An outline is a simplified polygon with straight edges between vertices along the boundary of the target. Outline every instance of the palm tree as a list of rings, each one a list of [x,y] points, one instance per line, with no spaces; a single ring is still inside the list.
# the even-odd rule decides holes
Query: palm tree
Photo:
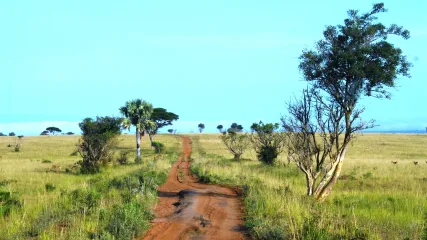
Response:
[[[153,109],[152,104],[141,99],[136,99],[131,101],[127,101],[124,106],[119,109],[122,114],[123,114],[125,118],[123,122],[124,129],[130,129],[132,125],[136,127],[136,143],[137,159],[141,159],[140,152],[140,146],[141,136],[144,136],[146,129],[151,128],[154,122],[150,120]]]

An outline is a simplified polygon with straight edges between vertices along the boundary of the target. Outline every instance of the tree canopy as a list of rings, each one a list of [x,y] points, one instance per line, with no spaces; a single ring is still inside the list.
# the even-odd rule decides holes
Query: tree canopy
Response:
[[[62,130],[56,127],[47,127],[46,130],[47,131],[52,134],[58,133],[62,132]]]

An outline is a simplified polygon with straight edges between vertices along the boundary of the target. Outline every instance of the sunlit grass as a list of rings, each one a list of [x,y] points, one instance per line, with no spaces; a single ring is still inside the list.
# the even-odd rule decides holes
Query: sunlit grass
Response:
[[[178,137],[170,135],[159,135],[155,139],[165,144],[166,150],[162,157],[154,159],[155,155],[149,144],[148,136],[143,138],[141,149],[144,164],[134,164],[135,155],[135,135],[123,135],[119,145],[116,150],[117,157],[120,151],[129,151],[129,164],[123,165],[112,164],[103,169],[101,173],[93,175],[84,175],[72,173],[66,173],[66,168],[70,170],[80,157],[74,154],[79,136],[51,136],[23,137],[20,152],[14,152],[13,147],[8,147],[9,144],[13,145],[17,137],[0,137],[0,182],[4,183],[0,190],[7,191],[18,198],[23,203],[22,207],[11,212],[9,216],[0,217],[0,239],[27,238],[23,231],[27,231],[38,217],[47,209],[62,201],[63,193],[67,193],[75,189],[95,189],[92,185],[93,180],[102,179],[106,180],[129,175],[141,169],[150,169],[156,172],[166,174],[170,168],[172,163],[180,153],[181,147],[181,141]],[[38,237],[42,239],[84,239],[88,237],[87,233],[94,229],[98,229],[99,220],[95,215],[89,218],[78,214],[66,221],[71,225],[64,229],[53,229],[56,225],[51,225]],[[121,193],[113,189],[102,196],[99,208],[108,210],[114,205],[121,204]],[[56,189],[52,191],[47,191],[45,185],[52,184]],[[60,171],[52,171],[53,165],[62,167]],[[156,199],[155,195],[152,199]]]
[[[218,183],[242,186],[245,190],[246,223],[255,238],[270,239],[282,237],[300,239],[321,239],[342,238],[347,239],[357,237],[371,239],[418,239],[426,223],[423,217],[427,209],[427,135],[385,134],[365,134],[357,138],[353,143],[346,158],[343,171],[340,179],[325,203],[319,205],[305,196],[305,178],[293,164],[288,164],[284,153],[279,158],[279,163],[274,166],[266,166],[257,161],[253,151],[249,151],[243,156],[243,160],[237,162],[232,160],[232,156],[221,143],[217,134],[191,135],[194,150],[192,157],[194,161],[193,169],[203,180]],[[413,161],[419,161],[418,165],[414,165]],[[391,161],[398,161],[393,165]]]

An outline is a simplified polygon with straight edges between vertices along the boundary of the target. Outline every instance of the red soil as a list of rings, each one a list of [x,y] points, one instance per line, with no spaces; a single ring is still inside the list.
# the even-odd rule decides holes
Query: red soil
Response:
[[[247,238],[246,231],[243,225],[241,200],[238,193],[231,188],[215,185],[204,184],[199,182],[196,176],[191,173],[190,168],[191,163],[189,160],[191,153],[191,146],[189,137],[183,137],[183,152],[174,165],[169,174],[166,183],[158,188],[159,202],[155,209],[157,218],[152,221],[152,225],[146,234],[143,239],[229,239],[238,240]]]

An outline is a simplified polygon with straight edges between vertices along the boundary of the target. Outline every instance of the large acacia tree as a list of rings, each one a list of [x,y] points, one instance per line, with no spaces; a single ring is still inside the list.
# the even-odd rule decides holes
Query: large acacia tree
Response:
[[[172,122],[178,120],[179,116],[176,114],[172,112],[168,112],[166,109],[162,108],[154,108],[150,119],[154,123],[151,128],[147,128],[147,132],[149,136],[151,142],[153,142],[154,138],[154,137],[158,132],[159,129],[165,126],[173,125],[172,124]]]
[[[328,26],[323,33],[324,39],[317,42],[314,50],[304,50],[300,57],[301,61],[299,67],[305,79],[311,83],[313,88],[319,91],[318,96],[324,96],[317,99],[330,111],[335,111],[335,117],[331,123],[337,126],[339,137],[335,141],[336,154],[331,155],[331,166],[319,184],[318,190],[315,194],[318,201],[323,201],[328,195],[339,177],[350,140],[358,129],[364,129],[358,122],[356,126],[355,120],[359,118],[363,110],[356,108],[362,96],[371,96],[379,98],[391,98],[387,89],[394,86],[398,76],[409,76],[409,69],[411,65],[403,54],[401,49],[396,47],[386,39],[391,35],[399,36],[405,39],[409,39],[409,31],[395,25],[386,26],[377,21],[377,15],[386,11],[383,3],[374,4],[372,11],[362,14],[355,10],[348,10],[348,18],[344,20],[344,25]]]
[[[136,130],[136,148],[137,158],[139,161],[141,157],[140,152],[140,145],[141,137],[145,135],[146,130],[153,127],[154,123],[151,119],[151,115],[153,111],[152,104],[141,99],[135,99],[137,100],[128,101],[119,109],[125,118],[123,121],[123,125],[125,129],[130,129],[131,126],[135,126]]]

